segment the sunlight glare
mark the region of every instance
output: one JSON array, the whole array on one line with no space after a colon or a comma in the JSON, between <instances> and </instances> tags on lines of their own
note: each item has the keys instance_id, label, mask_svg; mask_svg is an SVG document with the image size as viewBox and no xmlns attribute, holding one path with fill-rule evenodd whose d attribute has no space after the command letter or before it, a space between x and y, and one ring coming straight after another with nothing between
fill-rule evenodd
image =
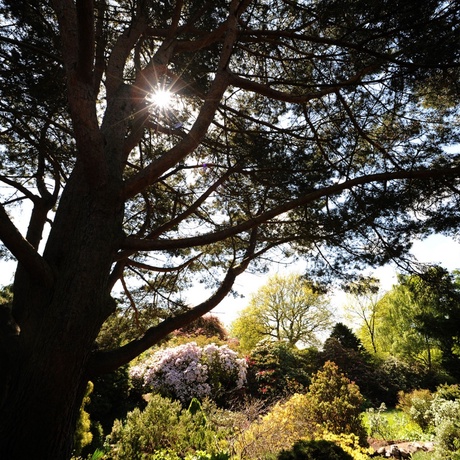
<instances>
[{"instance_id":1,"label":"sunlight glare","mask_svg":"<svg viewBox=\"0 0 460 460\"><path fill-rule=\"evenodd\" d=\"M172 94L170 91L162 89L161 89L154 91L150 98L151 102L155 105L160 108L166 108L170 106L172 102Z\"/></svg>"}]
</instances>

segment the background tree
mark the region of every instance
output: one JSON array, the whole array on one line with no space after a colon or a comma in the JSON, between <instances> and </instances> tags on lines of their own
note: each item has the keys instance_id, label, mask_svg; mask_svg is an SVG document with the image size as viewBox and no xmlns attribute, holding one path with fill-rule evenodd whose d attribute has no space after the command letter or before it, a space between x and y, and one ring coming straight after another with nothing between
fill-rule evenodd
<instances>
[{"instance_id":1,"label":"background tree","mask_svg":"<svg viewBox=\"0 0 460 460\"><path fill-rule=\"evenodd\" d=\"M332 315L327 299L324 294L317 292L311 284L299 275L294 274L285 276L275 275L269 278L268 282L252 295L248 307L244 309L239 317L232 326L232 333L241 341L243 348L253 345L264 338L277 341L285 341L291 346L301 344L318 345L318 335L332 325Z\"/></svg>"},{"instance_id":2,"label":"background tree","mask_svg":"<svg viewBox=\"0 0 460 460\"><path fill-rule=\"evenodd\" d=\"M426 268L418 274L399 276L399 283L379 301L380 318L376 328L377 345L383 356L390 356L399 361L403 361L408 365L414 367L413 371L420 376L425 373L423 386L431 388L440 383L458 379L458 328L459 292L455 274L450 274L443 268L434 266Z\"/></svg>"},{"instance_id":3,"label":"background tree","mask_svg":"<svg viewBox=\"0 0 460 460\"><path fill-rule=\"evenodd\" d=\"M450 274L444 269L436 266L427 268L418 274L399 276L399 283L381 299L379 309L381 316L377 326L378 344L380 350L411 363L423 364L428 372L435 371L442 367L454 377L458 378L456 371L458 367L458 342L459 330L460 294L458 280L454 274Z\"/></svg>"},{"instance_id":4,"label":"background tree","mask_svg":"<svg viewBox=\"0 0 460 460\"><path fill-rule=\"evenodd\" d=\"M360 330L362 342L369 343L374 353L377 353L376 337L375 337L379 311L378 312L379 301L382 296L380 289L378 280L371 277L360 277L359 279L349 283L345 286L345 290L349 295L349 300L345 308L349 320L355 322L357 319L362 325Z\"/></svg>"},{"instance_id":5,"label":"background tree","mask_svg":"<svg viewBox=\"0 0 460 460\"><path fill-rule=\"evenodd\" d=\"M441 353L441 363L446 370L456 378L460 378L459 366L460 362L460 278L458 272L450 273L442 267L436 266L427 269L418 275L407 276L401 279L401 284L410 294L416 310L414 317L414 324L419 333L434 340Z\"/></svg>"},{"instance_id":6,"label":"background tree","mask_svg":"<svg viewBox=\"0 0 460 460\"><path fill-rule=\"evenodd\" d=\"M459 9L457 2L393 0L326 0L297 2L285 0L150 1L64 0L29 1L3 0L0 5L0 170L1 189L0 236L6 251L17 260L12 314L22 333L0 341L4 395L0 403L0 457L11 459L38 458L68 459L74 430L87 382L128 362L178 328L212 310L231 290L235 280L254 261L275 258L290 246L312 260L312 269L338 274L345 264L382 263L407 251L412 235L458 227L458 152L444 147L458 144L455 120L458 101ZM100 328L115 311L114 286L122 286L128 309L138 308L130 289L141 285L147 301L142 306L153 311L152 320L124 345L108 350L94 347ZM208 299L187 309L184 293L198 275L213 290ZM168 107L157 95L168 89L172 102ZM20 212L26 223L17 227L14 214Z\"/></svg>"},{"instance_id":7,"label":"background tree","mask_svg":"<svg viewBox=\"0 0 460 460\"><path fill-rule=\"evenodd\" d=\"M423 365L428 370L432 368L434 361L439 363L440 355L435 342L429 335L421 332L414 322L417 314L417 306L409 292L399 283L381 299L379 307L381 314L381 319L377 327L377 346L384 356L390 355L414 365L416 363Z\"/></svg>"},{"instance_id":8,"label":"background tree","mask_svg":"<svg viewBox=\"0 0 460 460\"><path fill-rule=\"evenodd\" d=\"M230 324L230 336L238 339L238 348L242 354L247 354L251 352L264 337L264 328L258 310L250 305L239 312L237 318Z\"/></svg>"}]
</instances>

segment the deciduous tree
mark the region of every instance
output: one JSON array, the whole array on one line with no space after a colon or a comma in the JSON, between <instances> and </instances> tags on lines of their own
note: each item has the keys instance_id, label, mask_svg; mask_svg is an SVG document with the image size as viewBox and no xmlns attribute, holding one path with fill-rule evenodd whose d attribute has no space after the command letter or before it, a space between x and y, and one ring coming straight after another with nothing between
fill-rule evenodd
<instances>
[{"instance_id":1,"label":"deciduous tree","mask_svg":"<svg viewBox=\"0 0 460 460\"><path fill-rule=\"evenodd\" d=\"M252 295L249 305L235 322L232 332L242 341L243 347L266 338L277 341L285 341L292 347L299 343L314 345L318 344L318 334L324 331L332 325L332 315L328 301L323 294L315 291L311 284L300 276L295 274L285 276L275 275L270 278L267 283Z\"/></svg>"},{"instance_id":2,"label":"deciduous tree","mask_svg":"<svg viewBox=\"0 0 460 460\"><path fill-rule=\"evenodd\" d=\"M445 146L459 144L454 122L458 98L459 2L396 0L301 0L216 0L212 1L2 0L0 7L0 175L1 187L0 237L10 255L17 260L12 313L22 333L1 339L0 456L11 460L29 458L68 459L75 425L88 380L126 363L170 333L214 308L231 290L235 280L252 262L292 243L298 253L320 258L336 274L345 263L380 263L404 253L414 232L455 228L458 224L457 190L460 168L456 151ZM129 287L142 285L157 319L140 330L138 336L117 349L105 350L93 346L100 329L116 308L112 296L117 282L123 287L128 305L135 313L137 306ZM198 271L214 293L200 304L186 307L182 293ZM160 91L169 90L171 105L157 97ZM24 226L15 218L21 212Z\"/></svg>"},{"instance_id":3,"label":"deciduous tree","mask_svg":"<svg viewBox=\"0 0 460 460\"><path fill-rule=\"evenodd\" d=\"M356 318L362 324L361 333L363 342L369 343L374 353L377 353L376 336L376 324L378 320L378 311L379 301L383 294L381 293L378 280L372 277L362 277L346 285L345 289L349 296L349 300L346 306L346 313L353 322Z\"/></svg>"},{"instance_id":4,"label":"deciduous tree","mask_svg":"<svg viewBox=\"0 0 460 460\"><path fill-rule=\"evenodd\" d=\"M460 331L460 291L457 277L441 267L435 266L427 268L418 274L399 276L399 282L381 301L381 318L378 327L380 337L379 341L382 351L388 352L409 362L422 362L430 371L434 364L442 365L451 374L458 378L458 368L459 358L458 351Z\"/></svg>"}]
</instances>

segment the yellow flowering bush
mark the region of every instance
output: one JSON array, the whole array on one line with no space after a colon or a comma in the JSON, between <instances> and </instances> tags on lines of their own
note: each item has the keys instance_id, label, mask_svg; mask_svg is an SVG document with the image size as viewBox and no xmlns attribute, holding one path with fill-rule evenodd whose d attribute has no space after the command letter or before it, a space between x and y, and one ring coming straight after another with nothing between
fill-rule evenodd
<instances>
[{"instance_id":1,"label":"yellow flowering bush","mask_svg":"<svg viewBox=\"0 0 460 460\"><path fill-rule=\"evenodd\" d=\"M326 432L330 436L334 433L340 446L348 446L348 451L355 450L365 455L365 450L361 450L359 446L363 441L365 433L360 416L362 397L357 386L340 373L334 363L329 362L313 377L309 393L305 394L295 394L285 402L276 404L268 413L257 420L240 436L235 446L236 451L240 458L253 460L266 458L267 455L273 455L281 451L290 449L296 441L304 439L326 439L320 437ZM356 457L356 460L361 460L368 457Z\"/></svg>"}]
</instances>

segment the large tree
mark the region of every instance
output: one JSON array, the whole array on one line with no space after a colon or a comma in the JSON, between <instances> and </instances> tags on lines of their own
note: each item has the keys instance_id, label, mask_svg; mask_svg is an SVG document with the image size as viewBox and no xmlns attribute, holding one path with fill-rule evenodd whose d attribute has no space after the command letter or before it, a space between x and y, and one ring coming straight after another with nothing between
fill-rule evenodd
<instances>
[{"instance_id":1,"label":"large tree","mask_svg":"<svg viewBox=\"0 0 460 460\"><path fill-rule=\"evenodd\" d=\"M386 352L403 359L410 363L422 363L430 372L434 364L441 365L455 377L459 378L460 314L460 285L457 271L452 274L439 266L427 267L417 274L398 276L399 283L379 301L379 320L376 324L376 334L379 351Z\"/></svg>"},{"instance_id":2,"label":"large tree","mask_svg":"<svg viewBox=\"0 0 460 460\"><path fill-rule=\"evenodd\" d=\"M232 324L232 333L240 340L243 351L249 351L261 340L265 339L285 342L292 346L299 344L317 345L319 343L318 334L332 326L332 314L329 302L325 295L316 291L308 281L296 274L291 274L286 276L278 275L271 276L265 285L252 295L249 304Z\"/></svg>"},{"instance_id":3,"label":"large tree","mask_svg":"<svg viewBox=\"0 0 460 460\"><path fill-rule=\"evenodd\" d=\"M346 285L345 290L347 293L347 303L345 307L347 318L352 324L357 320L362 326L360 330L363 342L370 345L368 346L377 354L376 333L376 327L379 317L379 301L383 294L380 292L379 281L372 277L361 277Z\"/></svg>"},{"instance_id":4,"label":"large tree","mask_svg":"<svg viewBox=\"0 0 460 460\"><path fill-rule=\"evenodd\" d=\"M458 143L455 121L458 98L459 6L456 1L368 0L213 0L129 0L1 0L0 5L0 178L1 182L0 237L5 247L1 252L17 260L11 321L15 321L22 332L1 337L0 457L13 460L26 458L63 459L70 457L73 431L88 381L127 362L171 332L213 309L231 290L236 277L254 261L292 243L298 253L328 261L322 266L337 272L344 262L380 263L404 253L414 232L454 229L458 222L458 185L460 169L456 149L444 147ZM138 336L123 346L109 350L94 346L99 330L116 309L112 293L119 280L124 287ZM128 288L143 281L156 319L150 325L137 324L137 305ZM181 294L198 272L215 293L197 306L185 306ZM153 94L160 89L170 91L173 104L162 106ZM25 232L14 224L20 211L28 223Z\"/></svg>"}]
</instances>

